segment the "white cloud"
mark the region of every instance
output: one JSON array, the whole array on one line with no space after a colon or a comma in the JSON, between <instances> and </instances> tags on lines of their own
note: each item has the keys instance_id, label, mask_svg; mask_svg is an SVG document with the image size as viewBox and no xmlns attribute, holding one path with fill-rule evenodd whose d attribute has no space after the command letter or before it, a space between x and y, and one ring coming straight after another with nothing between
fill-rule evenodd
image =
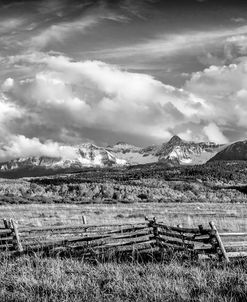
<instances>
[{"instance_id":1,"label":"white cloud","mask_svg":"<svg viewBox=\"0 0 247 302\"><path fill-rule=\"evenodd\" d=\"M29 137L35 136L29 131L34 127L38 138L42 128L42 137L49 138L51 129L57 133L57 141L64 140L64 133L80 133L80 129L90 129L96 131L104 130L150 137L167 140L175 131L185 139L212 140L218 143L228 142L225 132L229 127L236 131L240 128L247 130L247 126L245 114L247 110L246 98L247 92L247 62L243 59L240 63L222 67L212 66L201 72L194 73L183 89L178 89L158 81L149 75L134 73L122 70L118 67L98 61L73 61L64 56L56 56L34 53L28 56L17 56L12 58L12 64L21 64L25 67L32 68L33 76L31 77L4 81L12 82L5 94L9 104L17 104L27 113L23 117L23 123L20 130L22 135ZM40 141L35 140L30 142L15 134L15 143L11 144L8 154L27 154L30 150L41 149L44 154L48 154L50 149L39 145ZM27 149L23 148L23 144L28 145ZM55 153L59 154L56 146ZM47 141L43 145L48 146Z\"/></svg>"},{"instance_id":2,"label":"white cloud","mask_svg":"<svg viewBox=\"0 0 247 302\"><path fill-rule=\"evenodd\" d=\"M45 47L48 43L56 41L63 41L70 33L75 32L82 32L86 30L87 28L92 26L98 23L98 18L88 17L81 20L79 20L72 22L64 22L52 25L48 28L43 30L31 39L31 46L35 48L41 48Z\"/></svg>"},{"instance_id":3,"label":"white cloud","mask_svg":"<svg viewBox=\"0 0 247 302\"><path fill-rule=\"evenodd\" d=\"M41 56L37 54L25 59L30 63L40 70L41 63L43 71L39 71L32 81L22 82L16 90L14 94L23 96L23 105L30 108L34 103L38 104L39 115L47 124L69 126L76 124L80 126L86 126L130 133L143 134L166 139L171 135L168 128L187 119L195 118L199 107L204 108L203 100L186 92L160 82L148 75L128 72L99 61L74 62L63 56Z\"/></svg>"},{"instance_id":4,"label":"white cloud","mask_svg":"<svg viewBox=\"0 0 247 302\"><path fill-rule=\"evenodd\" d=\"M10 18L6 17L8 18L3 18L0 22L0 34L5 34L20 28L24 23L24 19L20 18Z\"/></svg>"},{"instance_id":5,"label":"white cloud","mask_svg":"<svg viewBox=\"0 0 247 302\"><path fill-rule=\"evenodd\" d=\"M65 21L54 24L48 27L37 32L35 36L31 38L30 46L35 49L41 49L45 47L50 43L58 42L62 42L66 39L76 35L84 33L87 29L92 27L96 25L104 20L109 20L119 22L124 22L128 19L121 15L119 15L99 9L99 11L80 18L73 21L69 21L65 22Z\"/></svg>"},{"instance_id":6,"label":"white cloud","mask_svg":"<svg viewBox=\"0 0 247 302\"><path fill-rule=\"evenodd\" d=\"M55 157L59 158L59 157L67 159L73 159L77 156L74 148L69 146L62 146L55 142L48 140L43 143L36 137L30 139L22 135L10 135L8 142L4 146L0 147L0 161L6 161L10 159L15 158L35 156L42 156Z\"/></svg>"},{"instance_id":7,"label":"white cloud","mask_svg":"<svg viewBox=\"0 0 247 302\"><path fill-rule=\"evenodd\" d=\"M6 123L12 120L12 119L19 118L22 116L23 112L21 108L17 108L19 107L13 103L9 102L8 101L4 94L1 94L0 92L0 124L1 128L3 128L5 123Z\"/></svg>"},{"instance_id":8,"label":"white cloud","mask_svg":"<svg viewBox=\"0 0 247 302\"><path fill-rule=\"evenodd\" d=\"M14 80L11 78L7 78L2 85L2 89L5 93L6 92L12 88L14 84Z\"/></svg>"},{"instance_id":9,"label":"white cloud","mask_svg":"<svg viewBox=\"0 0 247 302\"><path fill-rule=\"evenodd\" d=\"M193 73L191 80L188 81L185 88L196 95L200 95L206 102L207 106L207 110L201 113L207 120L211 120L222 126L227 125L231 125L234 127L245 127L247 130L247 122L246 118L247 106L243 93L247 88L247 60L243 58L239 64L232 64L228 66L217 67L216 65L206 69L202 72Z\"/></svg>"},{"instance_id":10,"label":"white cloud","mask_svg":"<svg viewBox=\"0 0 247 302\"><path fill-rule=\"evenodd\" d=\"M243 25L236 28L222 29L212 29L208 31L196 31L198 30L183 32L179 34L164 34L156 35L154 38L148 39L146 41L126 46L114 48L104 49L90 52L96 54L103 58L108 58L135 57L141 56L154 57L163 57L180 53L190 53L198 54L205 47L209 45L215 46L215 44L223 46L228 38L233 38L237 36L245 35L247 30L247 26Z\"/></svg>"},{"instance_id":11,"label":"white cloud","mask_svg":"<svg viewBox=\"0 0 247 302\"><path fill-rule=\"evenodd\" d=\"M204 132L207 136L209 140L219 144L225 144L229 142L228 140L223 134L220 130L218 126L214 123L210 123L210 124L204 127L203 130Z\"/></svg>"},{"instance_id":12,"label":"white cloud","mask_svg":"<svg viewBox=\"0 0 247 302\"><path fill-rule=\"evenodd\" d=\"M238 23L243 23L247 20L245 18L239 17L235 17L231 18L231 21Z\"/></svg>"}]
</instances>

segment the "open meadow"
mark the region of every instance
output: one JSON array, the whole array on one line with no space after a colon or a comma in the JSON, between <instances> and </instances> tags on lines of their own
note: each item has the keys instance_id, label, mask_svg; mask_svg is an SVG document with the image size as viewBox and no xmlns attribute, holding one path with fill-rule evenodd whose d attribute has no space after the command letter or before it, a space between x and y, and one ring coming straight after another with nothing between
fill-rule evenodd
<instances>
[{"instance_id":1,"label":"open meadow","mask_svg":"<svg viewBox=\"0 0 247 302\"><path fill-rule=\"evenodd\" d=\"M82 216L86 217L87 223L92 224L117 223L130 223L143 222L146 217L156 217L157 220L165 222L166 224L175 226L179 224L185 227L196 227L201 224L208 228L208 221L214 221L218 229L222 231L247 231L247 209L246 204L218 203L146 203L118 204L48 204L10 205L0 206L0 219L8 218L12 218L17 221L20 226L45 226L52 225L73 224L77 225L82 223Z\"/></svg>"},{"instance_id":2,"label":"open meadow","mask_svg":"<svg viewBox=\"0 0 247 302\"><path fill-rule=\"evenodd\" d=\"M136 168L126 172L95 170L77 174L40 178L13 180L1 179L0 184L0 224L3 224L3 220L12 218L21 226L81 225L85 216L88 224L129 223L144 222L146 216L150 218L154 217L168 225L196 228L200 224L209 229L208 222L213 221L220 232L247 232L247 213L245 188L235 189L237 184L244 184L244 171L235 175L236 180L229 180L229 175L223 171L219 177L212 166L206 174L199 168L166 171L160 168L154 169L143 169ZM164 259L158 259L152 256L148 261L137 261L134 257L125 262L117 258L106 262L88 262L80 257L55 257L42 256L38 252L31 255L23 255L16 258L10 258L5 255L0 255L0 301L36 302L41 301L61 302L86 301L172 301L197 301L202 302L225 301L238 302L247 301L247 268L245 260L233 261L227 265L221 262L189 260L180 254L166 253ZM229 184L234 187L226 188Z\"/></svg>"},{"instance_id":3,"label":"open meadow","mask_svg":"<svg viewBox=\"0 0 247 302\"><path fill-rule=\"evenodd\" d=\"M105 301L109 302L122 301L137 301L144 302L149 301L188 302L192 301L205 302L238 302L247 301L247 268L245 260L234 261L229 264L211 261L193 261L186 259L182 254L168 253L163 260L152 257L147 261L142 261L130 258L126 261L115 259L105 262L89 262L79 257L54 257L42 256L37 252L29 256L27 255L11 258L4 254L0 255L0 301L27 302L48 302ZM247 208L245 203L180 203L134 202L130 204L126 203L108 204L104 203L74 204L53 203L49 204L8 204L0 206L0 219L11 218L17 221L19 226L41 226L71 224L78 225L83 223L81 216L85 216L89 224L144 222L145 216L151 217L155 216L158 220L174 226L179 224L185 227L196 227L202 224L208 228L208 221L214 221L218 229L224 231L247 231Z\"/></svg>"}]
</instances>

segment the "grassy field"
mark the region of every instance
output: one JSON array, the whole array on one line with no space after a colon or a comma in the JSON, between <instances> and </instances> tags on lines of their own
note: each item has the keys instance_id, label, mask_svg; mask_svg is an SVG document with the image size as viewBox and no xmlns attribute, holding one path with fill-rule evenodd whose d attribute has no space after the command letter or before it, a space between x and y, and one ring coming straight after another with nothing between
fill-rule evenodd
<instances>
[{"instance_id":1,"label":"grassy field","mask_svg":"<svg viewBox=\"0 0 247 302\"><path fill-rule=\"evenodd\" d=\"M137 262L136 260L121 262L115 260L105 263L89 263L77 258L55 258L41 257L37 254L30 256L22 256L11 260L5 256L0 256L0 301L27 302L41 302L108 301L116 302L125 301L157 301L165 301L178 302L183 301L206 302L221 301L238 302L247 301L247 261L231 263L227 266L222 263L204 262L192 262L173 255L163 261L159 262L153 258L147 262ZM0 219L7 218L13 218L21 225L38 226L45 225L82 224L82 215L86 216L88 223L108 223L143 222L145 216L156 216L158 220L163 221L171 225L195 226L202 224L208 227L208 221L214 221L219 230L236 231L234 230L247 231L247 208L245 204L219 203L134 203L130 204L87 204L83 205L63 204L46 204L10 205L0 206Z\"/></svg>"},{"instance_id":2,"label":"grassy field","mask_svg":"<svg viewBox=\"0 0 247 302\"><path fill-rule=\"evenodd\" d=\"M216 225L220 230L229 231L247 231L247 208L245 204L218 203L134 203L132 204L90 204L84 205L62 204L41 204L19 205L10 205L0 206L0 220L4 218L13 218L21 225L35 226L46 225L77 224L82 223L82 215L86 215L87 223L93 224L135 222L143 222L145 216L151 217L155 216L159 220L171 225L175 225L179 224L191 227L201 224L208 226L208 221L214 221Z\"/></svg>"},{"instance_id":3,"label":"grassy field","mask_svg":"<svg viewBox=\"0 0 247 302\"><path fill-rule=\"evenodd\" d=\"M71 224L76 225L82 224L82 216L86 216L87 223L91 224L143 222L145 217L155 217L169 225L189 227L196 227L202 224L208 228L209 221L213 221L220 231L240 231L247 232L247 219L246 194L234 189L215 189L213 185L245 184L246 166L242 167L242 163L236 174L227 166L220 169L214 165L209 167L196 167L167 170L159 167L155 169L137 167L126 171L90 171L69 176L29 180L0 180L0 226L3 218L14 218L20 226L41 226ZM34 302L45 301L58 302L89 301L149 301L153 301L236 302L247 301L247 261L232 262L228 265L218 262L194 262L187 260L182 256L178 257L172 253L169 257L165 254L166 260L158 261L153 258L145 263L133 259L123 262L115 260L104 263L89 263L77 258L54 258L42 257L37 254L10 259L0 254L0 301ZM140 198L139 193L143 193L149 198ZM185 182L183 178L190 179Z\"/></svg>"},{"instance_id":4,"label":"grassy field","mask_svg":"<svg viewBox=\"0 0 247 302\"><path fill-rule=\"evenodd\" d=\"M92 264L73 259L58 259L23 256L15 260L4 259L0 260L0 301L26 302L31 301L37 302L42 301L60 302L91 301L138 301L142 302L149 301L172 301L176 302L187 301L209 302L213 301L224 302L240 302L247 301L247 267L245 263L224 267L216 267L209 263L193 264L174 260L164 263L149 262L145 263L128 262L120 263L115 262Z\"/></svg>"}]
</instances>

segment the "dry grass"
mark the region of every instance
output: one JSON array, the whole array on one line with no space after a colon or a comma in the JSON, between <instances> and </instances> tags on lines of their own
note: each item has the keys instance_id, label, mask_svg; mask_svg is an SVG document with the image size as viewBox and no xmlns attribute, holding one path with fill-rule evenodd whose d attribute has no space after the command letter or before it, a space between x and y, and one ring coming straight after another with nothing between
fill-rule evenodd
<instances>
[{"instance_id":1,"label":"dry grass","mask_svg":"<svg viewBox=\"0 0 247 302\"><path fill-rule=\"evenodd\" d=\"M55 259L24 256L15 260L3 259L0 263L0 301L47 301L58 302L88 301L167 301L208 301L229 301L233 302L247 301L247 266L243 264L226 267L217 268L208 263L195 264L193 265L172 260L168 263L158 263L154 262L144 263L129 262L121 263L99 263L95 265L72 259Z\"/></svg>"},{"instance_id":2,"label":"dry grass","mask_svg":"<svg viewBox=\"0 0 247 302\"><path fill-rule=\"evenodd\" d=\"M88 223L114 223L137 222L143 222L145 216L155 216L159 220L166 222L166 224L175 225L179 224L190 227L202 224L208 227L208 221L214 221L218 228L225 231L247 231L247 208L245 204L218 203L135 203L133 204L118 204L114 205L100 204L77 205L67 204L42 204L20 205L12 205L0 206L0 219L7 218L14 218L21 225L30 225L28 226L42 225L77 224L82 223L82 215L85 215Z\"/></svg>"},{"instance_id":3,"label":"dry grass","mask_svg":"<svg viewBox=\"0 0 247 302\"><path fill-rule=\"evenodd\" d=\"M0 258L0 301L34 302L45 301L59 302L90 301L175 301L203 301L208 302L215 301L224 302L228 301L237 302L247 301L247 262L231 263L229 267L218 263L219 268L208 262L194 263L173 258L162 262L157 262L154 258L148 262L127 261L121 262L115 260L105 263L89 263L79 259L43 258L35 256L24 256L14 259L4 257ZM168 224L175 225L179 223L185 226L196 226L200 224L207 225L210 220L214 220L219 229L226 230L247 230L247 207L242 204L237 204L167 203L138 203L129 205L120 204L114 205L97 204L81 205L54 204L36 205L12 205L0 207L0 219L13 217L22 225L42 225L72 223L82 223L81 216L85 214L89 223L120 222L130 222L143 221L143 216L154 216Z\"/></svg>"}]
</instances>

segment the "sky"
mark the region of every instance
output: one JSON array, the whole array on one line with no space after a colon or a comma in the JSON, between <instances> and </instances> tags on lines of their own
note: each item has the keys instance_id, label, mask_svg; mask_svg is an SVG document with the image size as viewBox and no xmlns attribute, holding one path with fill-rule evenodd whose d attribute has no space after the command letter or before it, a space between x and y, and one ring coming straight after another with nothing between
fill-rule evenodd
<instances>
[{"instance_id":1,"label":"sky","mask_svg":"<svg viewBox=\"0 0 247 302\"><path fill-rule=\"evenodd\" d=\"M209 0L97 0L36 0L0 0L0 162L21 156L40 155L54 156L58 154L61 145L74 145L88 142L103 146L123 141L140 146L165 143L175 134L186 140L201 141L212 141L223 144L247 138L247 2L238 0L231 1Z\"/></svg>"}]
</instances>

